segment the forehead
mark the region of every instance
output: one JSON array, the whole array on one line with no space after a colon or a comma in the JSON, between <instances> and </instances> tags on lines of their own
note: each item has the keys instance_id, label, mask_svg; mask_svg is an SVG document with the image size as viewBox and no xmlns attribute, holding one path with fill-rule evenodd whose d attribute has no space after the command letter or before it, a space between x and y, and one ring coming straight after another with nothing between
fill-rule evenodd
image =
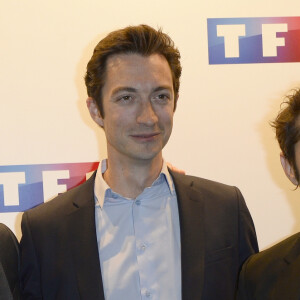
<instances>
[{"instance_id":1,"label":"forehead","mask_svg":"<svg viewBox=\"0 0 300 300\"><path fill-rule=\"evenodd\" d=\"M131 54L120 54L114 55L108 58L106 65L106 76L105 85L114 83L115 84L120 84L120 85L129 83L133 84L134 82L138 83L153 82L157 81L164 85L168 84L172 84L172 76L170 67L165 57L159 54L153 54L149 56L142 56L144 55L129 53Z\"/></svg>"},{"instance_id":2,"label":"forehead","mask_svg":"<svg viewBox=\"0 0 300 300\"><path fill-rule=\"evenodd\" d=\"M148 67L148 68L153 67L160 67L167 64L168 66L168 63L166 59L163 55L156 53L149 55L144 55L136 53L123 53L121 54L115 54L108 57L106 65L107 65L107 69L111 69L113 68L122 66L127 67L137 66L140 65Z\"/></svg>"}]
</instances>

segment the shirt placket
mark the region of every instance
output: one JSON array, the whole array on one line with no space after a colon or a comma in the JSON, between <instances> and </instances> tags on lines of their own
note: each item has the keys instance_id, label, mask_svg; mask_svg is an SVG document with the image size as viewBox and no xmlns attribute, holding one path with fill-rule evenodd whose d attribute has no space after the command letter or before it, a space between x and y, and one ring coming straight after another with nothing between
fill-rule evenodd
<instances>
[{"instance_id":1,"label":"shirt placket","mask_svg":"<svg viewBox=\"0 0 300 300\"><path fill-rule=\"evenodd\" d=\"M147 280L146 272L147 268L146 264L148 259L146 258L149 254L150 248L149 250L150 244L148 240L147 241L148 234L144 225L142 221L141 221L144 216L141 212L142 206L142 200L138 197L133 203L133 221L136 240L136 252L138 268L139 271L140 283L141 299L145 300L152 299L153 290L152 292L149 285Z\"/></svg>"}]
</instances>

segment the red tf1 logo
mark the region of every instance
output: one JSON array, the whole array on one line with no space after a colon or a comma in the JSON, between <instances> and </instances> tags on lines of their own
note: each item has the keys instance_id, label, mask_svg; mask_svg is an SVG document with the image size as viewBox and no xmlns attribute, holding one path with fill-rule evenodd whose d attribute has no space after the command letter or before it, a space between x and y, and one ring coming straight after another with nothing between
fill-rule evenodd
<instances>
[{"instance_id":1,"label":"red tf1 logo","mask_svg":"<svg viewBox=\"0 0 300 300\"><path fill-rule=\"evenodd\" d=\"M300 62L300 17L269 17L267 18L211 18L207 20L209 59L209 64L231 64L254 63Z\"/></svg>"}]
</instances>

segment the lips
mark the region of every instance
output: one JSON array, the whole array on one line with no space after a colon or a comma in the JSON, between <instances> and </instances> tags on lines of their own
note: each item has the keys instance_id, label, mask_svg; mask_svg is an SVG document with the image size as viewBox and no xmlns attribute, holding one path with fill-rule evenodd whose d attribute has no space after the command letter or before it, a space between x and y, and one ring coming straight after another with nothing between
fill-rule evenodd
<instances>
[{"instance_id":1,"label":"lips","mask_svg":"<svg viewBox=\"0 0 300 300\"><path fill-rule=\"evenodd\" d=\"M158 132L154 132L156 133L145 133L133 134L130 136L136 140L141 141L150 141L155 140L158 135L161 133Z\"/></svg>"},{"instance_id":2,"label":"lips","mask_svg":"<svg viewBox=\"0 0 300 300\"><path fill-rule=\"evenodd\" d=\"M131 135L131 136L139 138L139 137L143 138L154 137L152 136L156 136L160 133L149 133L145 134L147 133L143 134L143 133L141 134L135 134Z\"/></svg>"}]
</instances>

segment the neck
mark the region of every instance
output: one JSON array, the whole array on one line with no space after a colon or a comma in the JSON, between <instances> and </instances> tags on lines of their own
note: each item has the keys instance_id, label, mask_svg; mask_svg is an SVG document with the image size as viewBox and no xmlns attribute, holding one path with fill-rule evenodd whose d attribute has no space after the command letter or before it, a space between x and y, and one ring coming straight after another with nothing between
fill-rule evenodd
<instances>
[{"instance_id":1,"label":"neck","mask_svg":"<svg viewBox=\"0 0 300 300\"><path fill-rule=\"evenodd\" d=\"M108 163L106 172L104 174L104 179L111 188L115 192L125 197L134 199L140 194L142 193L145 188L151 186L154 181L158 176L161 171L163 162L161 153L154 158L149 160L137 160L133 159L131 160L127 158L122 160L123 159L112 159L108 154Z\"/></svg>"}]
</instances>

